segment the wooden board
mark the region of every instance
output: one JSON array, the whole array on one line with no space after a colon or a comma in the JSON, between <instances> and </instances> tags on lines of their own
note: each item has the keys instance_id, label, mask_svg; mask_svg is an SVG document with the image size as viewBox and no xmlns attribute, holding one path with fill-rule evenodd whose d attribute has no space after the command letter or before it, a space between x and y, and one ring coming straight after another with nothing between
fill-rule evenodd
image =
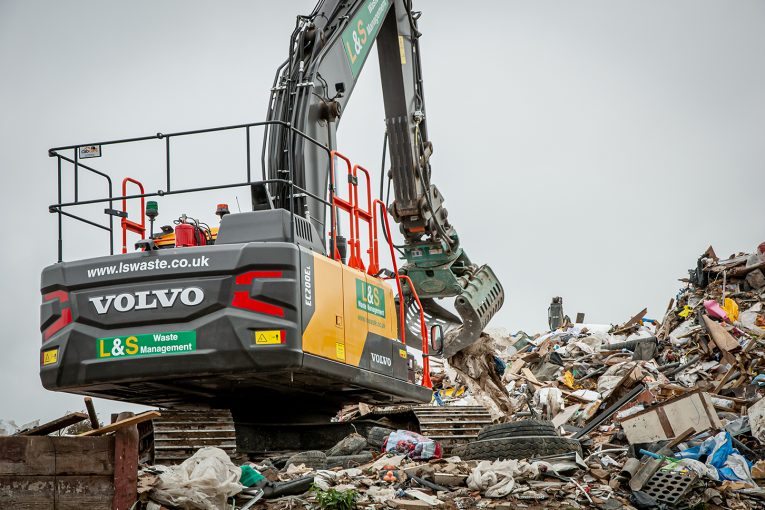
<instances>
[{"instance_id":1,"label":"wooden board","mask_svg":"<svg viewBox=\"0 0 765 510\"><path fill-rule=\"evenodd\" d=\"M130 510L136 500L138 469L139 433L136 425L119 429L115 433L115 468L113 478L114 489L113 510ZM133 417L133 413L120 413L118 420L126 420Z\"/></svg>"},{"instance_id":2,"label":"wooden board","mask_svg":"<svg viewBox=\"0 0 765 510\"><path fill-rule=\"evenodd\" d=\"M687 394L671 399L664 403L650 408L625 418L620 422L630 444L641 443L649 443L654 441L670 439L684 433L691 428L698 432L710 429L721 429L722 425L712 404L710 394L697 390Z\"/></svg>"},{"instance_id":3,"label":"wooden board","mask_svg":"<svg viewBox=\"0 0 765 510\"><path fill-rule=\"evenodd\" d=\"M20 432L15 435L24 436L44 436L63 429L67 427L80 422L88 418L87 414L79 412L70 413L62 417L32 428Z\"/></svg>"},{"instance_id":4,"label":"wooden board","mask_svg":"<svg viewBox=\"0 0 765 510\"><path fill-rule=\"evenodd\" d=\"M18 510L112 510L113 482L112 476L18 476L0 475L0 508Z\"/></svg>"},{"instance_id":5,"label":"wooden board","mask_svg":"<svg viewBox=\"0 0 765 510\"><path fill-rule=\"evenodd\" d=\"M554 417L553 416L552 422L555 427L559 427L568 422L569 420L582 406L581 404L576 404L568 406Z\"/></svg>"},{"instance_id":6,"label":"wooden board","mask_svg":"<svg viewBox=\"0 0 765 510\"><path fill-rule=\"evenodd\" d=\"M12 436L0 438L0 475L29 475L33 476L60 475L112 475L114 471L114 437L91 438L36 436Z\"/></svg>"},{"instance_id":7,"label":"wooden board","mask_svg":"<svg viewBox=\"0 0 765 510\"><path fill-rule=\"evenodd\" d=\"M99 436L113 432L119 429L161 417L161 414L157 411L149 411L123 420L119 420L107 426L80 434L78 437Z\"/></svg>"}]
</instances>

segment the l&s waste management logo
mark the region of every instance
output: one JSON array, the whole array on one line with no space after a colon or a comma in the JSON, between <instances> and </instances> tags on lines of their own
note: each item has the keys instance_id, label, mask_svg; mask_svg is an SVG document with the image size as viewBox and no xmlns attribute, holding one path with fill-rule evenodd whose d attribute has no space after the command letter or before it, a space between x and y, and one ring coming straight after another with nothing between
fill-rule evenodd
<instances>
[{"instance_id":1,"label":"l&s waste management logo","mask_svg":"<svg viewBox=\"0 0 765 510\"><path fill-rule=\"evenodd\" d=\"M97 359L176 354L196 351L196 331L182 331L180 332L173 332L133 335L97 339Z\"/></svg>"},{"instance_id":2,"label":"l&s waste management logo","mask_svg":"<svg viewBox=\"0 0 765 510\"><path fill-rule=\"evenodd\" d=\"M384 290L380 287L368 283L360 279L356 279L356 288L357 308L379 317L385 318L385 299Z\"/></svg>"}]
</instances>

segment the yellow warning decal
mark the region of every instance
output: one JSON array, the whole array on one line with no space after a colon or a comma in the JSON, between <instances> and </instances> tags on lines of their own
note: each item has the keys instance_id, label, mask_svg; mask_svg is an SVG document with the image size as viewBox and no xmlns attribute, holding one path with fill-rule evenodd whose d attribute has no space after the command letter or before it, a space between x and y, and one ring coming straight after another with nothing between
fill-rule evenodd
<instances>
[{"instance_id":1,"label":"yellow warning decal","mask_svg":"<svg viewBox=\"0 0 765 510\"><path fill-rule=\"evenodd\" d=\"M336 355L337 359L339 359L345 361L345 347L343 343L336 343Z\"/></svg>"},{"instance_id":2,"label":"yellow warning decal","mask_svg":"<svg viewBox=\"0 0 765 510\"><path fill-rule=\"evenodd\" d=\"M403 359L407 359L407 353L406 349L399 349L399 354Z\"/></svg>"},{"instance_id":3,"label":"yellow warning decal","mask_svg":"<svg viewBox=\"0 0 765 510\"><path fill-rule=\"evenodd\" d=\"M264 331L258 331L254 332L255 340L256 345L272 345L284 343L283 338L282 332L279 330L268 330Z\"/></svg>"},{"instance_id":4,"label":"yellow warning decal","mask_svg":"<svg viewBox=\"0 0 765 510\"><path fill-rule=\"evenodd\" d=\"M48 365L56 363L58 358L58 348L54 349L45 351L43 353L43 365Z\"/></svg>"},{"instance_id":5,"label":"yellow warning decal","mask_svg":"<svg viewBox=\"0 0 765 510\"><path fill-rule=\"evenodd\" d=\"M399 35L398 37L399 41L399 45L400 55L401 65L405 65L406 63L406 56L405 49L404 40L403 36Z\"/></svg>"}]
</instances>

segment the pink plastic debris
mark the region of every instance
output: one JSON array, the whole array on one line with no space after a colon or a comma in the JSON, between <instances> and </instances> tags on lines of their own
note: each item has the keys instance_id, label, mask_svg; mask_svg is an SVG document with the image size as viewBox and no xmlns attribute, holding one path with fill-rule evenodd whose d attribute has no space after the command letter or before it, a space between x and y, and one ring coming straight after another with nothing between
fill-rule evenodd
<instances>
[{"instance_id":1,"label":"pink plastic debris","mask_svg":"<svg viewBox=\"0 0 765 510\"><path fill-rule=\"evenodd\" d=\"M716 300L704 300L704 306L708 314L712 317L720 319L727 322L730 322L727 312L722 308Z\"/></svg>"}]
</instances>

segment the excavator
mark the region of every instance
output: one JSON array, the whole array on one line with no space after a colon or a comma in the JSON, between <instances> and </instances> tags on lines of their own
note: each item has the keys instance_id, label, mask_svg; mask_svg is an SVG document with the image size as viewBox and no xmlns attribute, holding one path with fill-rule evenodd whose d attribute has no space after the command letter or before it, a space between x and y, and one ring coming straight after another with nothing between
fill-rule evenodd
<instances>
[{"instance_id":1,"label":"excavator","mask_svg":"<svg viewBox=\"0 0 765 510\"><path fill-rule=\"evenodd\" d=\"M160 407L230 409L237 424L267 421L284 424L325 418L347 403L393 404L430 402L429 356L450 356L473 344L504 301L504 290L491 268L470 261L448 216L444 197L431 180L431 158L434 146L428 138L417 13L409 0L321 0L309 15L299 15L289 41L289 55L276 72L264 122L50 148L58 170L58 202L48 209L59 218L58 261L42 271L40 378L47 389ZM337 150L336 131L375 41L379 63L386 124L379 197L373 197L370 171ZM241 182L183 189L172 187L172 140L232 129L246 132L246 179ZM166 175L163 189L148 193L140 180L126 176L119 195L114 195L111 175L93 164L116 144L159 143L165 150ZM225 203L217 206L220 223L216 228L185 215L155 232L159 201L166 196L229 188L249 189L252 210L231 213ZM109 232L109 256L63 261L62 220L80 221ZM105 179L109 197L84 200L77 191L81 175ZM261 180L253 180L251 130L263 128ZM74 213L78 206L105 206L106 224ZM62 169L73 168L74 201L63 201ZM115 220L122 229L122 254L114 254ZM424 368L421 377L408 347L421 350ZM395 246L388 215L397 223L404 243ZM385 179L394 192L392 202L381 193ZM441 305L439 300L453 300L454 312ZM381 258L390 257L391 268L382 267ZM131 247L127 236L138 236Z\"/></svg>"}]
</instances>

